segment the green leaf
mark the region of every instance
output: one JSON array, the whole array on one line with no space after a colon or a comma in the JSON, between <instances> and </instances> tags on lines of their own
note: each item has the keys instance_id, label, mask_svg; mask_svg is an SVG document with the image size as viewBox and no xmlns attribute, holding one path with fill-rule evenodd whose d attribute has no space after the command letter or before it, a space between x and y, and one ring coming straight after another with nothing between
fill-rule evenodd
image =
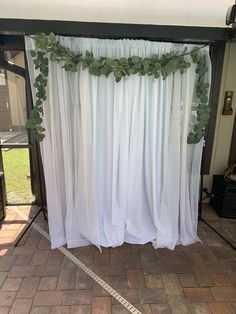
<instances>
[{"instance_id":1,"label":"green leaf","mask_svg":"<svg viewBox=\"0 0 236 314\"><path fill-rule=\"evenodd\" d=\"M137 69L141 69L142 67L142 62L140 61L135 63L134 62L134 67Z\"/></svg>"},{"instance_id":2,"label":"green leaf","mask_svg":"<svg viewBox=\"0 0 236 314\"><path fill-rule=\"evenodd\" d=\"M37 130L40 132L44 132L45 130L45 128L39 125L38 127L37 125Z\"/></svg>"},{"instance_id":3,"label":"green leaf","mask_svg":"<svg viewBox=\"0 0 236 314\"><path fill-rule=\"evenodd\" d=\"M198 109L203 109L208 108L208 105L204 104L199 104L198 107Z\"/></svg>"},{"instance_id":4,"label":"green leaf","mask_svg":"<svg viewBox=\"0 0 236 314\"><path fill-rule=\"evenodd\" d=\"M141 59L141 58L137 56L133 56L132 58L132 62L135 63L139 63Z\"/></svg>"},{"instance_id":5,"label":"green leaf","mask_svg":"<svg viewBox=\"0 0 236 314\"><path fill-rule=\"evenodd\" d=\"M34 135L36 141L41 142L45 136L44 134L35 132Z\"/></svg>"},{"instance_id":6,"label":"green leaf","mask_svg":"<svg viewBox=\"0 0 236 314\"><path fill-rule=\"evenodd\" d=\"M150 64L149 62L144 62L143 65L145 73L146 72L148 72Z\"/></svg>"},{"instance_id":7,"label":"green leaf","mask_svg":"<svg viewBox=\"0 0 236 314\"><path fill-rule=\"evenodd\" d=\"M134 68L133 69L132 67L128 69L129 75L132 75L138 73L138 69Z\"/></svg>"},{"instance_id":8,"label":"green leaf","mask_svg":"<svg viewBox=\"0 0 236 314\"><path fill-rule=\"evenodd\" d=\"M154 74L154 78L157 79L160 77L160 73L159 72L155 72Z\"/></svg>"},{"instance_id":9,"label":"green leaf","mask_svg":"<svg viewBox=\"0 0 236 314\"><path fill-rule=\"evenodd\" d=\"M196 143L196 141L195 137L193 133L190 133L188 137L187 142L188 144L192 144Z\"/></svg>"},{"instance_id":10,"label":"green leaf","mask_svg":"<svg viewBox=\"0 0 236 314\"><path fill-rule=\"evenodd\" d=\"M121 64L127 64L128 63L126 58L123 57L119 60Z\"/></svg>"},{"instance_id":11,"label":"green leaf","mask_svg":"<svg viewBox=\"0 0 236 314\"><path fill-rule=\"evenodd\" d=\"M90 55L91 55L89 51L85 50L87 51L85 53L86 57L90 57Z\"/></svg>"},{"instance_id":12,"label":"green leaf","mask_svg":"<svg viewBox=\"0 0 236 314\"><path fill-rule=\"evenodd\" d=\"M49 35L50 41L55 43L56 41L56 35L55 34L51 32Z\"/></svg>"},{"instance_id":13,"label":"green leaf","mask_svg":"<svg viewBox=\"0 0 236 314\"><path fill-rule=\"evenodd\" d=\"M35 118L35 121L39 126L42 122L43 121L41 117L37 117L39 118Z\"/></svg>"},{"instance_id":14,"label":"green leaf","mask_svg":"<svg viewBox=\"0 0 236 314\"><path fill-rule=\"evenodd\" d=\"M41 34L41 35L36 36L35 41L37 49L38 48L44 50L46 50L48 46L49 41L47 36L45 34Z\"/></svg>"},{"instance_id":15,"label":"green leaf","mask_svg":"<svg viewBox=\"0 0 236 314\"><path fill-rule=\"evenodd\" d=\"M203 121L207 122L209 118L209 114L207 113L203 113L205 114L200 114L197 116L197 120L199 121Z\"/></svg>"},{"instance_id":16,"label":"green leaf","mask_svg":"<svg viewBox=\"0 0 236 314\"><path fill-rule=\"evenodd\" d=\"M112 66L113 59L109 58L106 58L105 61L106 64L110 66L111 64Z\"/></svg>"},{"instance_id":17,"label":"green leaf","mask_svg":"<svg viewBox=\"0 0 236 314\"><path fill-rule=\"evenodd\" d=\"M39 106L43 104L43 101L41 99L37 99L36 102L36 106Z\"/></svg>"},{"instance_id":18,"label":"green leaf","mask_svg":"<svg viewBox=\"0 0 236 314\"><path fill-rule=\"evenodd\" d=\"M201 102L203 103L207 103L208 101L208 97L206 96L204 96L200 98Z\"/></svg>"},{"instance_id":19,"label":"green leaf","mask_svg":"<svg viewBox=\"0 0 236 314\"><path fill-rule=\"evenodd\" d=\"M43 114L43 107L35 106L34 109L42 114Z\"/></svg>"},{"instance_id":20,"label":"green leaf","mask_svg":"<svg viewBox=\"0 0 236 314\"><path fill-rule=\"evenodd\" d=\"M30 53L33 58L36 57L36 52L33 50L31 50Z\"/></svg>"},{"instance_id":21,"label":"green leaf","mask_svg":"<svg viewBox=\"0 0 236 314\"><path fill-rule=\"evenodd\" d=\"M199 61L200 57L199 53L197 52L199 51L192 51L191 54L192 59L194 63L197 63Z\"/></svg>"},{"instance_id":22,"label":"green leaf","mask_svg":"<svg viewBox=\"0 0 236 314\"><path fill-rule=\"evenodd\" d=\"M33 121L30 119L28 119L25 126L27 127L25 128L32 128L34 125Z\"/></svg>"}]
</instances>

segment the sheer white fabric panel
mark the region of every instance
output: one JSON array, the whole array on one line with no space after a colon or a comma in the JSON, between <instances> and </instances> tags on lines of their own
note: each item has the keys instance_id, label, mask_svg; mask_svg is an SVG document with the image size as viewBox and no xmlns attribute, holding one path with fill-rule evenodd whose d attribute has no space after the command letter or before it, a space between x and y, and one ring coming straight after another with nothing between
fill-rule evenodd
<instances>
[{"instance_id":1,"label":"sheer white fabric panel","mask_svg":"<svg viewBox=\"0 0 236 314\"><path fill-rule=\"evenodd\" d=\"M44 106L44 125L46 129L46 136L41 145L41 149L45 175L49 218L49 226L52 249L66 244L71 248L92 243L98 246L118 246L125 242L141 244L151 241L155 248L162 247L174 248L176 244L188 245L199 240L197 233L197 216L200 167L203 142L193 145L187 145L187 137L193 118L192 107L195 78L195 65L191 66L185 74L174 73L165 80L135 75L116 83L113 74L107 78L91 76L86 69L74 74L68 74L57 63L49 62L48 99ZM136 55L144 57L175 51L182 51L186 45L151 42L139 40L105 40L80 38L58 37L59 42L75 51L92 51L94 56L125 57ZM32 83L36 74L33 67L32 59L28 53L28 61ZM34 41L26 36L26 45L29 52L34 46ZM207 57L209 62L208 49L204 48ZM189 49L195 47L188 45Z\"/></svg>"}]
</instances>

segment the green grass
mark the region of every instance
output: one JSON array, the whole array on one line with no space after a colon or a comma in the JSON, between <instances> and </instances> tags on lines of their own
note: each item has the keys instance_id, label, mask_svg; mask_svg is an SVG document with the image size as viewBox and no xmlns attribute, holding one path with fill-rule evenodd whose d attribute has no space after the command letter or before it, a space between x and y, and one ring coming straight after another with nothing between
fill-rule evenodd
<instances>
[{"instance_id":1,"label":"green grass","mask_svg":"<svg viewBox=\"0 0 236 314\"><path fill-rule=\"evenodd\" d=\"M34 199L31 192L31 181L29 177L30 173L29 160L29 149L22 149L18 148L16 149L2 150L4 171L8 203L25 203L32 202Z\"/></svg>"}]
</instances>

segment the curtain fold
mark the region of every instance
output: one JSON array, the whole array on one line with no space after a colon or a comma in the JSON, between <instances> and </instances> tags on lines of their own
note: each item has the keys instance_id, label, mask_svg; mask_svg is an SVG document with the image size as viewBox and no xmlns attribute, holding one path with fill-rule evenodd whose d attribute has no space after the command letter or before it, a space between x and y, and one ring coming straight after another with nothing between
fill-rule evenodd
<instances>
[{"instance_id":1,"label":"curtain fold","mask_svg":"<svg viewBox=\"0 0 236 314\"><path fill-rule=\"evenodd\" d=\"M91 76L86 69L73 74L66 72L57 64L49 61L49 73L47 91L47 100L44 105L44 115L43 124L46 129L46 135L41 145L41 150L45 176L49 219L49 227L52 249L67 244L70 248L92 243L99 247L118 246L124 242L142 244L152 241L154 248L165 247L172 249L178 244L186 245L199 241L197 234L197 218L200 169L203 141L196 144L187 145L187 137L192 124L197 115L193 100L195 80L195 67L193 63L182 76L178 71L165 79L133 75L116 83L113 74L107 78ZM161 55L172 51L181 52L186 48L193 49L194 45L152 42L140 40L110 40L64 37L58 37L59 42L74 51L91 51L95 57L105 56L116 58L133 56L150 57L155 54ZM34 69L29 51L34 48L33 38L25 37L27 55L32 84L37 73ZM207 46L203 50L207 58L210 78L210 61Z\"/></svg>"}]
</instances>

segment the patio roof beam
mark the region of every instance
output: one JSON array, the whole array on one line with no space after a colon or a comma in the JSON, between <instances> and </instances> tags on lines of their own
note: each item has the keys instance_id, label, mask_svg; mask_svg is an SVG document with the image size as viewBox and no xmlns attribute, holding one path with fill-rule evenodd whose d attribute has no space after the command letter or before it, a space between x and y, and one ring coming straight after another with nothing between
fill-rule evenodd
<instances>
[{"instance_id":1,"label":"patio roof beam","mask_svg":"<svg viewBox=\"0 0 236 314\"><path fill-rule=\"evenodd\" d=\"M187 42L198 43L208 43L231 40L234 35L232 28L208 27L182 26L154 25L144 24L127 24L109 23L87 22L65 21L41 20L17 19L4 19L0 19L0 34L7 35L20 35L54 32L55 34L69 36L89 37L104 38L121 39L125 38L142 39L157 41Z\"/></svg>"}]
</instances>

